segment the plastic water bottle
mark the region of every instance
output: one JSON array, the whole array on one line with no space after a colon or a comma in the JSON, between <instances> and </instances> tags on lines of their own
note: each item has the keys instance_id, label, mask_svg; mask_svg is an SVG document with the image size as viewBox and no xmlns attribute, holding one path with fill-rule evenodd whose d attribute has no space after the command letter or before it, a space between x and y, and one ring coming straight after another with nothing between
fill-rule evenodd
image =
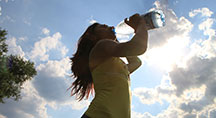
<instances>
[{"instance_id":1,"label":"plastic water bottle","mask_svg":"<svg viewBox=\"0 0 216 118\"><path fill-rule=\"evenodd\" d=\"M150 12L140 16L146 19L151 19L146 21L148 22L146 23L149 24L149 22L148 21L149 21L153 24L154 28L159 28L165 26L165 17L164 13L160 10L157 10Z\"/></svg>"},{"instance_id":2,"label":"plastic water bottle","mask_svg":"<svg viewBox=\"0 0 216 118\"><path fill-rule=\"evenodd\" d=\"M164 13L160 10L156 10L152 11L142 15L140 16L143 17L146 21L147 25L153 24L154 28L159 28L165 26L165 17ZM134 29L128 25L123 21L121 22L116 26L115 31L118 36L118 34L121 35L127 35L132 34L134 33Z\"/></svg>"}]
</instances>

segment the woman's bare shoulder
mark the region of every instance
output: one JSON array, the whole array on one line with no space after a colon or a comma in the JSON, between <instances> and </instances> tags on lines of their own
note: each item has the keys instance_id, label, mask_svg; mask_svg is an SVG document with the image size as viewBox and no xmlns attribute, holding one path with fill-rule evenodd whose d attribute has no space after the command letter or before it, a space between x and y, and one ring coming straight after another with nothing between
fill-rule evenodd
<instances>
[{"instance_id":1,"label":"woman's bare shoulder","mask_svg":"<svg viewBox=\"0 0 216 118\"><path fill-rule=\"evenodd\" d=\"M89 55L89 64L90 70L92 70L98 65L102 63L106 60L111 57L108 53L108 51L112 50L114 44L115 46L116 44L116 42L112 40L108 39L104 39L99 41L98 41L94 47L92 49Z\"/></svg>"},{"instance_id":2,"label":"woman's bare shoulder","mask_svg":"<svg viewBox=\"0 0 216 118\"><path fill-rule=\"evenodd\" d=\"M118 45L118 42L115 41L110 39L105 39L98 41L93 48L90 54L97 55L107 55L108 57L108 54L114 50L116 45Z\"/></svg>"}]
</instances>

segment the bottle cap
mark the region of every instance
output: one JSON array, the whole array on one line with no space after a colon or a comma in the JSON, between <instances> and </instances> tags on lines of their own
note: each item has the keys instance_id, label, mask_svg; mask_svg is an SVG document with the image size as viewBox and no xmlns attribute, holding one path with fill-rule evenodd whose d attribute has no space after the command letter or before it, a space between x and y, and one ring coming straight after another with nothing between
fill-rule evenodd
<instances>
[{"instance_id":1,"label":"bottle cap","mask_svg":"<svg viewBox=\"0 0 216 118\"><path fill-rule=\"evenodd\" d=\"M151 14L152 18L152 21L155 28L159 28L165 26L165 17L164 13L160 10L154 10L156 11L152 11L152 16Z\"/></svg>"},{"instance_id":2,"label":"bottle cap","mask_svg":"<svg viewBox=\"0 0 216 118\"><path fill-rule=\"evenodd\" d=\"M115 34L116 34L115 29L116 28L112 28L112 30L114 33Z\"/></svg>"}]
</instances>

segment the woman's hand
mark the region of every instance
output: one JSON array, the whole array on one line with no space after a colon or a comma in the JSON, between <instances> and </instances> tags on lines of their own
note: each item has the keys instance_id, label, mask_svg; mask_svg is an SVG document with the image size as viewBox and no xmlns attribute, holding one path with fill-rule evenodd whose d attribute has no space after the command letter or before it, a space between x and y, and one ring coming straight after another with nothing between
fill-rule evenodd
<instances>
[{"instance_id":1,"label":"woman's hand","mask_svg":"<svg viewBox=\"0 0 216 118\"><path fill-rule=\"evenodd\" d=\"M148 30L155 29L155 28L152 21L151 16L151 14L149 13L145 15L143 16L145 17L141 17L145 20L146 26L147 31Z\"/></svg>"},{"instance_id":2,"label":"woman's hand","mask_svg":"<svg viewBox=\"0 0 216 118\"><path fill-rule=\"evenodd\" d=\"M153 24L150 18L149 19L150 15L149 17L150 13L149 15L145 15L145 17L144 18L138 14L135 14L131 16L130 15L129 19L127 18L123 21L135 30L135 34L136 32L138 27L141 25L141 27L145 28L146 30L150 30L155 28L153 25Z\"/></svg>"},{"instance_id":3,"label":"woman's hand","mask_svg":"<svg viewBox=\"0 0 216 118\"><path fill-rule=\"evenodd\" d=\"M130 15L129 19L127 18L123 21L135 30L136 33L137 28L139 25L141 20L143 20L141 16L139 14L135 14L131 16Z\"/></svg>"},{"instance_id":4,"label":"woman's hand","mask_svg":"<svg viewBox=\"0 0 216 118\"><path fill-rule=\"evenodd\" d=\"M127 56L126 58L128 62L128 64L127 64L129 72L132 73L141 66L142 63L140 59L136 56Z\"/></svg>"}]
</instances>

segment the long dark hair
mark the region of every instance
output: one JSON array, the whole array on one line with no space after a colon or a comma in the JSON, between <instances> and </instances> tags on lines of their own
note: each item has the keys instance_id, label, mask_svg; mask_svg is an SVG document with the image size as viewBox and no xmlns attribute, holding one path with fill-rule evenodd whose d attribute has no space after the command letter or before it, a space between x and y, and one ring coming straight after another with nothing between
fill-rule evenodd
<instances>
[{"instance_id":1,"label":"long dark hair","mask_svg":"<svg viewBox=\"0 0 216 118\"><path fill-rule=\"evenodd\" d=\"M90 26L89 26L82 36L80 38L78 42L78 45L77 50L73 56L73 57L70 58L72 62L71 70L73 74L74 81L69 89L72 88L71 92L71 96L76 95L77 95L77 99L80 101L81 100L86 96L86 98L87 100L91 91L93 94L94 88L93 81L89 66L89 54L91 50L97 42L98 40L95 34L94 35L94 30L98 23L95 23Z\"/></svg>"}]
</instances>

